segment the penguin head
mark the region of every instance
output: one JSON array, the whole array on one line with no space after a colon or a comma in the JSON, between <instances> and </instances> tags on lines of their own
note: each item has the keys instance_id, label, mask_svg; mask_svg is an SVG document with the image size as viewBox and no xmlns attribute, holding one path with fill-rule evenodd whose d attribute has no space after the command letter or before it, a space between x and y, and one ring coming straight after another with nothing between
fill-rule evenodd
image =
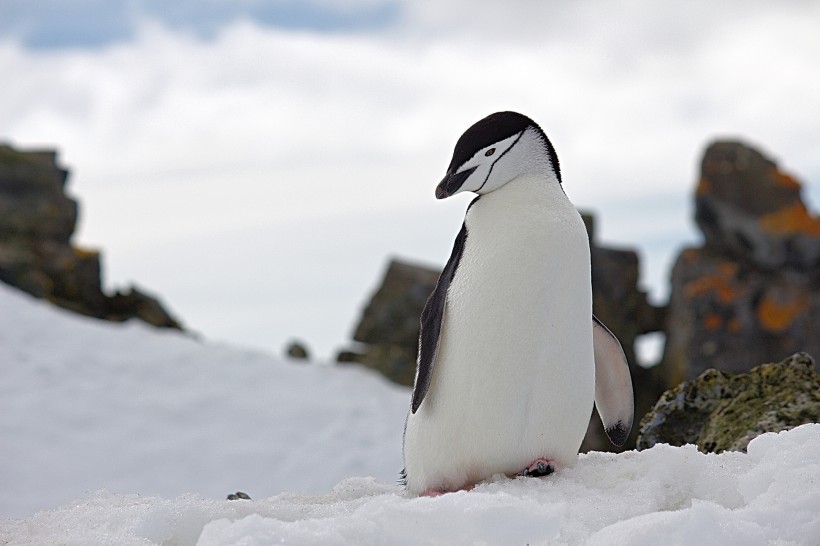
<instances>
[{"instance_id":1,"label":"penguin head","mask_svg":"<svg viewBox=\"0 0 820 546\"><path fill-rule=\"evenodd\" d=\"M560 168L555 150L540 127L528 117L518 113L506 111L492 114L471 126L457 141L451 162L444 178L436 188L435 195L439 200L464 191L470 191L481 195L495 190L521 175L529 173L543 173L561 183Z\"/></svg>"}]
</instances>

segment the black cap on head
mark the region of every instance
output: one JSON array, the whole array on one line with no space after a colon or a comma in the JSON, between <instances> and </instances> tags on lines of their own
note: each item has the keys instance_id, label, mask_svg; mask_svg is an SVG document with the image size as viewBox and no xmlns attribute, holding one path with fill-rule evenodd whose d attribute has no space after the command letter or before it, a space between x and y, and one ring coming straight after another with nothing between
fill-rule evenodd
<instances>
[{"instance_id":1,"label":"black cap on head","mask_svg":"<svg viewBox=\"0 0 820 546\"><path fill-rule=\"evenodd\" d=\"M478 151L487 146L521 132L530 126L539 133L543 140L559 182L561 181L560 170L557 155L548 139L541 128L530 118L520 113L509 111L492 113L469 127L458 140L455 147L451 162L447 171L451 173L474 155Z\"/></svg>"}]
</instances>

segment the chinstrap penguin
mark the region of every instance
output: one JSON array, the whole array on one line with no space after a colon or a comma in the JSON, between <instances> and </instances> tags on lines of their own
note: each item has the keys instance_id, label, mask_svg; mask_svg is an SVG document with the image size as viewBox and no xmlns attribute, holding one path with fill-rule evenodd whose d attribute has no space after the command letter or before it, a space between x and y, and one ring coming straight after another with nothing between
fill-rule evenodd
<instances>
[{"instance_id":1,"label":"chinstrap penguin","mask_svg":"<svg viewBox=\"0 0 820 546\"><path fill-rule=\"evenodd\" d=\"M625 442L633 421L632 385L625 357L617 338L592 314L589 241L581 217L563 191L558 156L543 130L528 117L514 112L498 112L478 121L459 138L445 176L434 192L439 200L465 191L479 194L469 205L449 259L422 313L416 377L404 434L404 479L409 494L430 495L465 489L496 474L542 476L575 461L595 402L610 440L618 446Z\"/></svg>"}]
</instances>

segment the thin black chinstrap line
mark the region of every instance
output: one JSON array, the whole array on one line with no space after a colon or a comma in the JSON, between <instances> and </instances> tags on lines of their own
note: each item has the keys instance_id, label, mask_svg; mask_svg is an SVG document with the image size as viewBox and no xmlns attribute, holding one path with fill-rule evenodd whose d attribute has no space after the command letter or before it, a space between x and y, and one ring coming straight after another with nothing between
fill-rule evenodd
<instances>
[{"instance_id":1,"label":"thin black chinstrap line","mask_svg":"<svg viewBox=\"0 0 820 546\"><path fill-rule=\"evenodd\" d=\"M527 129L523 129L518 135L518 136L508 149L506 149L492 164L485 179L479 188L474 192L477 192L481 190L488 180L495 165L500 159L514 147L523 135L526 130Z\"/></svg>"}]
</instances>

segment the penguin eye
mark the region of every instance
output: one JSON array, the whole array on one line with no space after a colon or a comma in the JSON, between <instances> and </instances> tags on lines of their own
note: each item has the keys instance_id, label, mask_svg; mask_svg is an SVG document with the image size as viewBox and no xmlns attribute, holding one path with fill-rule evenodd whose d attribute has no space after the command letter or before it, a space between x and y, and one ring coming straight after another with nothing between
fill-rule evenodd
<instances>
[{"instance_id":1,"label":"penguin eye","mask_svg":"<svg viewBox=\"0 0 820 546\"><path fill-rule=\"evenodd\" d=\"M491 148L487 150L484 155L487 157L492 156L495 152L495 148Z\"/></svg>"}]
</instances>

